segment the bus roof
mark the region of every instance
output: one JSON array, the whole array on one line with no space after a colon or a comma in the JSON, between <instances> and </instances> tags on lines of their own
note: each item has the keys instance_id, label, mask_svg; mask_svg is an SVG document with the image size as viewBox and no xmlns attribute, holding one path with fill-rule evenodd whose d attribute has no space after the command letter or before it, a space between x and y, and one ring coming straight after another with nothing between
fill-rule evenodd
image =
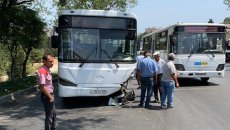
<instances>
[{"instance_id":1,"label":"bus roof","mask_svg":"<svg viewBox=\"0 0 230 130\"><path fill-rule=\"evenodd\" d=\"M226 25L225 24L213 23L176 23L176 24L163 28L160 29L153 32L147 34L143 36L144 38L156 33L161 32L167 30L168 30L168 29L173 27L173 28L177 26L225 26L226 28Z\"/></svg>"},{"instance_id":2,"label":"bus roof","mask_svg":"<svg viewBox=\"0 0 230 130\"><path fill-rule=\"evenodd\" d=\"M171 26L227 26L225 24L213 23L178 23L174 25Z\"/></svg>"},{"instance_id":3,"label":"bus roof","mask_svg":"<svg viewBox=\"0 0 230 130\"><path fill-rule=\"evenodd\" d=\"M100 10L85 10L81 9L83 10L61 10L61 13L60 11L59 16L62 15L76 15L80 16L78 15L82 16L80 15L85 16L96 16L111 17L115 17L128 18L132 18L137 19L136 15L132 13L128 13L117 11Z\"/></svg>"}]
</instances>

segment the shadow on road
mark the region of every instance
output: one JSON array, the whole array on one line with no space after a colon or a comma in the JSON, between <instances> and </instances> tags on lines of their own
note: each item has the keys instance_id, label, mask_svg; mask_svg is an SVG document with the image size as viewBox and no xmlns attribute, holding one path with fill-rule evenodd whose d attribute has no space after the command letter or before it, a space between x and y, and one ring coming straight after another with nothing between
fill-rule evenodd
<instances>
[{"instance_id":1,"label":"shadow on road","mask_svg":"<svg viewBox=\"0 0 230 130\"><path fill-rule=\"evenodd\" d=\"M179 78L178 81L180 85L180 87L195 87L199 86L197 87L206 86L215 86L219 85L211 82L203 82L199 79L195 78Z\"/></svg>"},{"instance_id":2,"label":"shadow on road","mask_svg":"<svg viewBox=\"0 0 230 130\"><path fill-rule=\"evenodd\" d=\"M107 97L77 97L67 98L63 98L57 97L59 98L57 104L58 102L57 108L60 109L70 109L81 108L94 107L107 106L109 98Z\"/></svg>"}]
</instances>

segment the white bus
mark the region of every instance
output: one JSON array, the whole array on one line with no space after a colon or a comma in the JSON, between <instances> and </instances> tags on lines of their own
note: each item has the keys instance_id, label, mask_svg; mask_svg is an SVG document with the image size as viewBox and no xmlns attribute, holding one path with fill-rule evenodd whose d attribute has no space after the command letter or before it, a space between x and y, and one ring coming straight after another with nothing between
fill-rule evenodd
<instances>
[{"instance_id":1,"label":"white bus","mask_svg":"<svg viewBox=\"0 0 230 130\"><path fill-rule=\"evenodd\" d=\"M108 96L120 90L127 82L135 68L136 44L136 32L137 26L136 15L131 13L126 13L114 11L92 10L62 10L58 18L58 26L56 29L57 36L52 36L52 44L53 48L58 48L58 74L59 78L58 87L59 91L58 92L60 97L104 96Z\"/></svg>"},{"instance_id":2,"label":"white bus","mask_svg":"<svg viewBox=\"0 0 230 130\"><path fill-rule=\"evenodd\" d=\"M219 78L224 77L225 53L225 30L226 28L224 24L204 23L179 23L174 25L173 25L163 29L147 34L143 38L143 50L148 50L153 52L156 51L160 51L163 59L167 59L167 54L172 52L177 56L174 62L180 78L200 78L203 82L207 82L211 78Z\"/></svg>"}]
</instances>

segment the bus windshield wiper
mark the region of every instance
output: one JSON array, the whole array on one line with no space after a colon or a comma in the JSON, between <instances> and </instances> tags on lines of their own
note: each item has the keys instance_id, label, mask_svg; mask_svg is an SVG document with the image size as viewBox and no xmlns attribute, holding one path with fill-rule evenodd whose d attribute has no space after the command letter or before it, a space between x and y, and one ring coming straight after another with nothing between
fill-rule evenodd
<instances>
[{"instance_id":1,"label":"bus windshield wiper","mask_svg":"<svg viewBox=\"0 0 230 130\"><path fill-rule=\"evenodd\" d=\"M84 60L80 55L75 52L74 51L74 55L76 55L80 60Z\"/></svg>"},{"instance_id":2,"label":"bus windshield wiper","mask_svg":"<svg viewBox=\"0 0 230 130\"><path fill-rule=\"evenodd\" d=\"M205 51L203 52L206 53L211 53L214 58L216 56L214 54L211 50L212 46L210 47Z\"/></svg>"},{"instance_id":3,"label":"bus windshield wiper","mask_svg":"<svg viewBox=\"0 0 230 130\"><path fill-rule=\"evenodd\" d=\"M195 50L199 45L198 43L191 51L189 56L187 57L191 57Z\"/></svg>"},{"instance_id":4,"label":"bus windshield wiper","mask_svg":"<svg viewBox=\"0 0 230 130\"><path fill-rule=\"evenodd\" d=\"M111 58L113 57L110 57L108 53L105 49L101 48L102 50L109 59L111 62L115 64L118 69L119 67L120 66L116 63L118 62L116 62Z\"/></svg>"},{"instance_id":5,"label":"bus windshield wiper","mask_svg":"<svg viewBox=\"0 0 230 130\"><path fill-rule=\"evenodd\" d=\"M190 53L188 57L191 57L194 52L196 48L193 48L193 49Z\"/></svg>"},{"instance_id":6,"label":"bus windshield wiper","mask_svg":"<svg viewBox=\"0 0 230 130\"><path fill-rule=\"evenodd\" d=\"M80 65L78 66L81 67L82 67L87 60L88 60L95 50L97 50L97 45L96 47L92 49L88 55L87 55L85 59L82 59L82 61Z\"/></svg>"}]
</instances>

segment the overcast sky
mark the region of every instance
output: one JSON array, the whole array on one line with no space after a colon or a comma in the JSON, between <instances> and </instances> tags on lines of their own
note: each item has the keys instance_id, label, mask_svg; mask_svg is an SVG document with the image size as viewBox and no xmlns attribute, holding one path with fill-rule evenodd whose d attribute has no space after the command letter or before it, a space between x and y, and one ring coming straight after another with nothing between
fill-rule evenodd
<instances>
[{"instance_id":1,"label":"overcast sky","mask_svg":"<svg viewBox=\"0 0 230 130\"><path fill-rule=\"evenodd\" d=\"M138 33L143 33L145 29L145 28L152 27L166 27L170 25L174 24L178 22L208 22L208 21L211 17L215 23L221 23L223 22L225 18L230 16L230 10L227 9L228 5L227 7L223 2L225 0L138 0L138 4L135 8L131 9L128 10L128 12L136 13L138 22L137 21Z\"/></svg>"}]
</instances>

